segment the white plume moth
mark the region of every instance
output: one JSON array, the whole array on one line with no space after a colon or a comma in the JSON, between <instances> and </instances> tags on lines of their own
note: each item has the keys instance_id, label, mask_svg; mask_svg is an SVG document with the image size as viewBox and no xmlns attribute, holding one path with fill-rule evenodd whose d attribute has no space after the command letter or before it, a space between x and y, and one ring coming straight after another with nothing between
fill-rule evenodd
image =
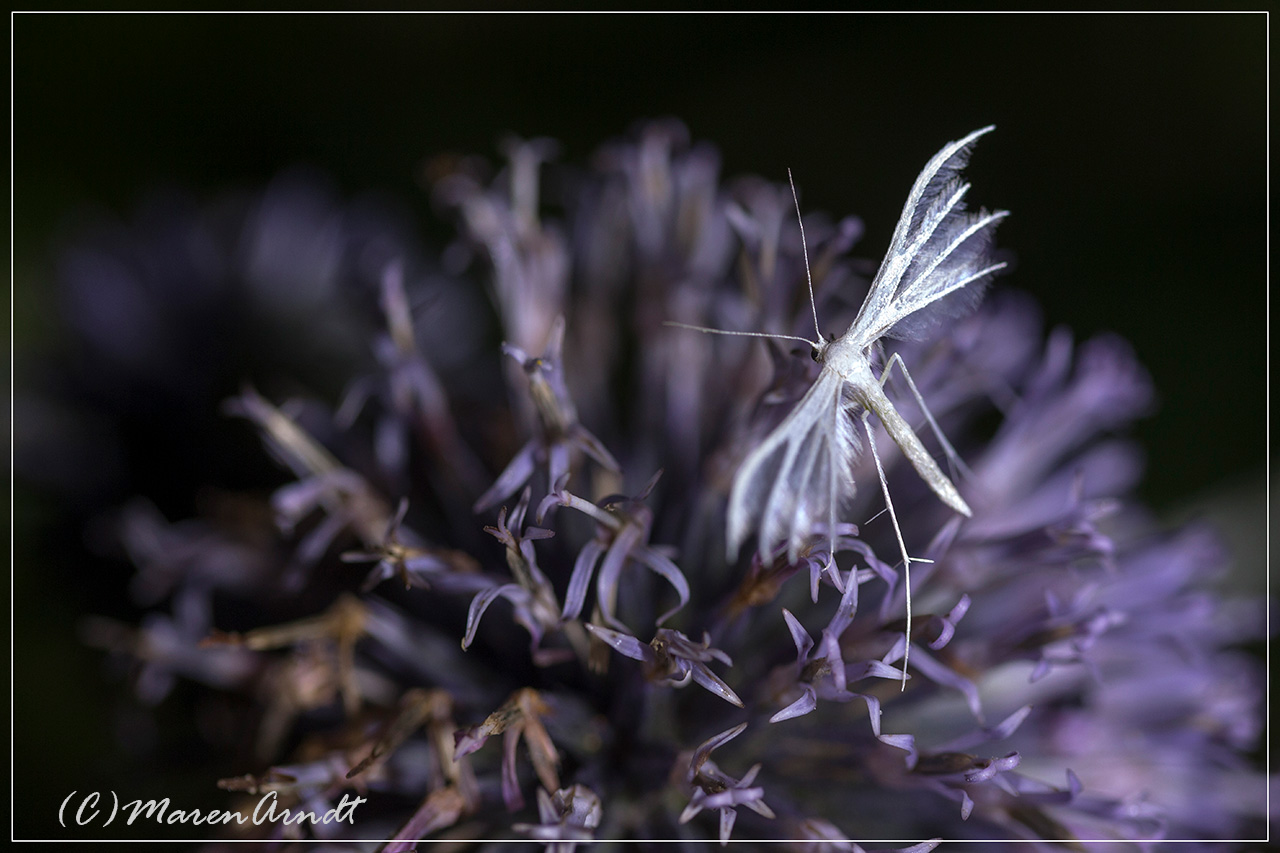
<instances>
[{"instance_id":1,"label":"white plume moth","mask_svg":"<svg viewBox=\"0 0 1280 853\"><path fill-rule=\"evenodd\" d=\"M792 562L820 524L824 525L834 554L836 527L841 508L856 492L850 468L863 447L854 418L861 409L862 432L868 441L903 561L907 624L903 668L904 687L911 633L910 562L907 551L868 418L873 412L918 473L944 503L968 518L971 510L882 389L895 363L948 457L956 458L897 353L891 356L878 378L872 368L882 337L919 340L944 321L974 310L991 275L1005 265L989 262L994 229L1008 211L968 212L963 201L970 186L958 177L976 140L993 129L990 125L944 147L928 162L912 187L887 252L855 320L843 334L828 340L819 331L811 275L808 282L818 340L751 332L729 332L693 326L700 331L793 339L808 342L822 368L812 387L779 426L745 457L734 479L728 504L727 545L731 560L754 528L758 533L758 549L762 557L784 542Z\"/></svg>"}]
</instances>

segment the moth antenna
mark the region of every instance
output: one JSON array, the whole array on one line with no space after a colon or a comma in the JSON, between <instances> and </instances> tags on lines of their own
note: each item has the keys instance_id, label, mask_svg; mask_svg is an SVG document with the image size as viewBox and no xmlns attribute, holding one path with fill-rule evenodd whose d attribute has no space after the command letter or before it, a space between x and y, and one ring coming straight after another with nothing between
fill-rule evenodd
<instances>
[{"instance_id":1,"label":"moth antenna","mask_svg":"<svg viewBox=\"0 0 1280 853\"><path fill-rule=\"evenodd\" d=\"M790 168L788 168L788 176L796 211L802 242L802 248L805 264L808 289L815 328L819 341L824 340L819 328L813 284L807 251L807 244L798 200L798 196Z\"/></svg>"},{"instance_id":2,"label":"moth antenna","mask_svg":"<svg viewBox=\"0 0 1280 853\"><path fill-rule=\"evenodd\" d=\"M723 330L671 321L664 321L663 325L714 334L741 336L749 336L790 340L801 341L815 347L819 344L802 337L779 334L756 332Z\"/></svg>"}]
</instances>

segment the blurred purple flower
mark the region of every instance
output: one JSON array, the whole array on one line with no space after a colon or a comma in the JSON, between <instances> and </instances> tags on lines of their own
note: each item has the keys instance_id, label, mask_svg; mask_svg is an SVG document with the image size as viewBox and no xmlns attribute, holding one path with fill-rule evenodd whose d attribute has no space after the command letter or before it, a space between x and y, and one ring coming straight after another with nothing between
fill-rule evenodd
<instances>
[{"instance_id":1,"label":"blurred purple flower","mask_svg":"<svg viewBox=\"0 0 1280 853\"><path fill-rule=\"evenodd\" d=\"M546 467L546 482L549 487L567 480L574 451L584 453L608 471L616 473L620 470L617 462L599 440L580 424L564 380L562 354L565 329L563 317L557 317L552 327L546 350L541 357L532 357L514 345L504 344L503 351L519 364L528 379L530 393L537 415L539 428L535 437L525 444L494 482L475 502L473 510L480 513L513 494L528 482L539 465Z\"/></svg>"}]
</instances>

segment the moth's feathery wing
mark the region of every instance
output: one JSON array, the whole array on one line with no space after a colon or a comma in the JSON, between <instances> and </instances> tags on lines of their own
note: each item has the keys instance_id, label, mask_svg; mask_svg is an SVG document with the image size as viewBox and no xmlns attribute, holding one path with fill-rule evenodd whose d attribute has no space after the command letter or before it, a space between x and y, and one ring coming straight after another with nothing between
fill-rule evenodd
<instances>
[{"instance_id":1,"label":"moth's feathery wing","mask_svg":"<svg viewBox=\"0 0 1280 853\"><path fill-rule=\"evenodd\" d=\"M854 323L848 331L864 347L885 335L906 339L922 338L943 319L963 315L978 305L986 279L1004 264L991 264L988 258L996 224L1008 213L1004 211L971 213L965 209L964 198L969 186L958 178L977 139L995 128L990 125L944 147L926 165L912 187L883 262Z\"/></svg>"},{"instance_id":2,"label":"moth's feathery wing","mask_svg":"<svg viewBox=\"0 0 1280 853\"><path fill-rule=\"evenodd\" d=\"M786 542L790 561L794 561L819 522L833 531L841 505L854 495L854 482L849 470L861 449L860 439L846 410L848 403L844 380L834 371L824 367L812 386L786 418L744 459L733 482L728 509L727 542L730 559L736 559L740 546L754 528L759 530L758 552L764 557L780 543Z\"/></svg>"}]
</instances>

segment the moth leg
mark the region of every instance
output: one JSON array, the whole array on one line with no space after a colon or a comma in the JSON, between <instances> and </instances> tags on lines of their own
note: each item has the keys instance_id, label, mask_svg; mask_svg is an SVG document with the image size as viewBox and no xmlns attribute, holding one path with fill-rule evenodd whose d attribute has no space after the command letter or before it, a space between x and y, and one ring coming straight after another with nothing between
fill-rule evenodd
<instances>
[{"instance_id":1,"label":"moth leg","mask_svg":"<svg viewBox=\"0 0 1280 853\"><path fill-rule=\"evenodd\" d=\"M907 678L912 620L910 573L910 564L913 558L908 555L905 543L891 499L885 474L876 446L873 431L869 422L869 412L863 412L862 423L866 434L881 486L886 505L895 533L903 560L904 572L904 585L906 605L906 618L904 656L902 666L903 678L901 683L904 691ZM918 562L929 562L918 558Z\"/></svg>"},{"instance_id":2,"label":"moth leg","mask_svg":"<svg viewBox=\"0 0 1280 853\"><path fill-rule=\"evenodd\" d=\"M968 479L973 479L973 472L962 460L940 428L909 373L899 353L895 352L889 359L878 381L882 388L886 383L891 369L896 364L899 368L913 396L924 415L931 430L939 442L952 469L950 472L953 480L957 479L956 474L957 470Z\"/></svg>"}]
</instances>

